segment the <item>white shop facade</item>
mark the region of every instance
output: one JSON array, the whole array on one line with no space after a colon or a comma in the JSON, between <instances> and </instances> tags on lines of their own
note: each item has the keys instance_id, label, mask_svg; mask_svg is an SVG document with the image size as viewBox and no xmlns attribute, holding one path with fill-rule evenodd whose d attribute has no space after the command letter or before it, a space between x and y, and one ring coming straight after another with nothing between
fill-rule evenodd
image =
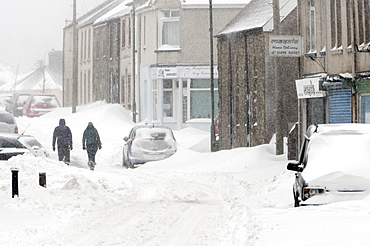
<instances>
[{"instance_id":1,"label":"white shop facade","mask_svg":"<svg viewBox=\"0 0 370 246\"><path fill-rule=\"evenodd\" d=\"M178 130L187 127L192 127L207 131L209 131L211 122L211 91L210 66L176 66L172 67L169 66L165 67L154 67L141 69L141 74L140 85L141 91L140 95L141 119L149 124L164 125ZM218 112L218 78L217 67L214 67L214 100L215 116Z\"/></svg>"}]
</instances>

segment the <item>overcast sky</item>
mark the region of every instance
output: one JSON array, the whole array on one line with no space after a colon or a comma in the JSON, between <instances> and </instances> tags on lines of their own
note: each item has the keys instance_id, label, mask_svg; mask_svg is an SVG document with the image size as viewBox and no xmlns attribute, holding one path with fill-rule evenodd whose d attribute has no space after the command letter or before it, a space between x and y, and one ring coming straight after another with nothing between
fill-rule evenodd
<instances>
[{"instance_id":1,"label":"overcast sky","mask_svg":"<svg viewBox=\"0 0 370 246\"><path fill-rule=\"evenodd\" d=\"M39 60L47 59L48 52L52 50L62 50L63 46L63 29L66 23L66 19L71 20L73 11L73 0L0 0L0 60L11 66L16 70L18 66L21 73L28 73L36 67L35 63ZM78 16L85 13L105 0L77 0L77 12Z\"/></svg>"}]
</instances>

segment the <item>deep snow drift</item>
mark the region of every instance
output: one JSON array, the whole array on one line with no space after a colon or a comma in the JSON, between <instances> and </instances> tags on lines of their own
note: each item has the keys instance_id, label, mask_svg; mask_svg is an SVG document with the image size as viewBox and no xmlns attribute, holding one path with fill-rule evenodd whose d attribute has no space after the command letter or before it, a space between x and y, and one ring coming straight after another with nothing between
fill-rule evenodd
<instances>
[{"instance_id":1,"label":"deep snow drift","mask_svg":"<svg viewBox=\"0 0 370 246\"><path fill-rule=\"evenodd\" d=\"M209 153L209 133L190 128L174 132L179 145L179 151L167 160L149 163L134 169L126 169L121 166L123 140L133 125L129 114L120 106L98 102L87 106L79 107L77 113L71 115L71 108L60 108L40 118L17 117L20 130L35 136L51 153L51 159L19 156L0 164L0 245L211 245L315 245L366 245L370 238L366 228L370 222L370 200L342 202L323 206L293 208L292 187L294 174L286 170L286 156L274 156L274 145L264 145L252 148L243 148ZM71 153L71 167L57 161L57 154L51 150L52 133L62 117L73 132L74 148ZM95 171L87 170L87 153L82 150L82 134L89 121L93 122L102 139L103 147L97 154L97 165ZM19 169L19 197L11 198L11 170L14 166ZM38 186L39 172L46 172L47 188Z\"/></svg>"}]
</instances>

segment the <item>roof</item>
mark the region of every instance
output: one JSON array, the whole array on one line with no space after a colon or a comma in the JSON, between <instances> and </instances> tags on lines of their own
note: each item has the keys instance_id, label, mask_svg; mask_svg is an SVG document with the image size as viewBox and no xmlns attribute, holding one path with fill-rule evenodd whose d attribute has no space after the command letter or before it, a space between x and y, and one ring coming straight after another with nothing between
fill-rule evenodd
<instances>
[{"instance_id":1,"label":"roof","mask_svg":"<svg viewBox=\"0 0 370 246\"><path fill-rule=\"evenodd\" d=\"M221 7L224 8L242 8L246 6L251 0L212 0L212 7L215 8ZM184 8L191 8L189 7L199 8L203 7L204 8L209 8L209 0L184 0L180 2Z\"/></svg>"},{"instance_id":2,"label":"roof","mask_svg":"<svg viewBox=\"0 0 370 246\"><path fill-rule=\"evenodd\" d=\"M54 75L46 66L45 70L45 75L43 73L43 69L42 67L25 75L18 80L15 89L17 91L42 91L45 86L45 90L62 90L61 81L56 77L60 77L54 73ZM0 91L10 91L14 90L14 83L7 83L0 87ZM44 77L45 76L45 80Z\"/></svg>"},{"instance_id":3,"label":"roof","mask_svg":"<svg viewBox=\"0 0 370 246\"><path fill-rule=\"evenodd\" d=\"M218 33L217 36L255 29L259 28L263 28L264 31L273 31L273 8L271 0L252 0L231 22L227 24L225 28ZM281 20L285 18L297 5L297 0L279 0L280 14L283 18Z\"/></svg>"},{"instance_id":4,"label":"roof","mask_svg":"<svg viewBox=\"0 0 370 246\"><path fill-rule=\"evenodd\" d=\"M105 22L112 19L119 18L119 17L130 13L132 6L130 5L132 2L132 0L124 0L124 1L107 12L102 15L94 21L94 25Z\"/></svg>"}]
</instances>

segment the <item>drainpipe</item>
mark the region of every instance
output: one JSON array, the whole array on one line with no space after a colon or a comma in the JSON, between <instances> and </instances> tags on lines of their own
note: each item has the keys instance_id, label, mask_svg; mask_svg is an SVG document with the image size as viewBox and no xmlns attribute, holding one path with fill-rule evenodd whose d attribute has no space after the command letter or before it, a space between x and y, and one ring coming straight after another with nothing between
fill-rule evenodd
<instances>
[{"instance_id":1,"label":"drainpipe","mask_svg":"<svg viewBox=\"0 0 370 246\"><path fill-rule=\"evenodd\" d=\"M357 48L356 44L357 42L356 35L356 31L355 12L354 14L355 9L355 5L354 0L350 0L350 23L352 27L351 30L351 38L352 36L351 44L353 52L352 71L352 82L355 86L356 84L356 80L357 80L356 76L357 64ZM358 107L357 108L359 97L356 91L352 88L352 92L353 90L355 94L354 98L355 97L353 101L352 112L354 112L352 115L352 122L358 122L360 113Z\"/></svg>"}]
</instances>

